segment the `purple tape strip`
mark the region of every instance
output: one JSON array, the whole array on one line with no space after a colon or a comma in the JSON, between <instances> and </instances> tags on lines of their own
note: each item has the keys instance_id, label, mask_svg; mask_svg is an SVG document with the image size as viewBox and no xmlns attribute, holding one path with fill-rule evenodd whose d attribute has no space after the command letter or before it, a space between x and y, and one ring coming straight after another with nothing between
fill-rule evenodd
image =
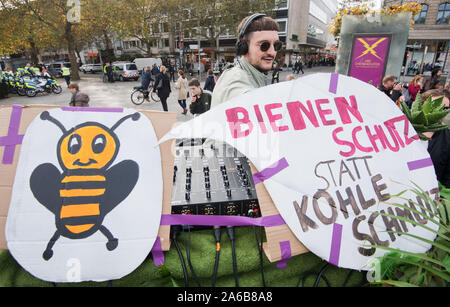
<instances>
[{"instance_id":1,"label":"purple tape strip","mask_svg":"<svg viewBox=\"0 0 450 307\"><path fill-rule=\"evenodd\" d=\"M254 184L256 185L269 179L282 171L288 167L289 167L289 165L286 159L284 158L279 161L273 165L260 172L253 175Z\"/></svg>"},{"instance_id":2,"label":"purple tape strip","mask_svg":"<svg viewBox=\"0 0 450 307\"><path fill-rule=\"evenodd\" d=\"M71 112L102 112L119 113L123 113L124 109L122 108L100 108L82 107L64 107L60 108L64 111Z\"/></svg>"},{"instance_id":3,"label":"purple tape strip","mask_svg":"<svg viewBox=\"0 0 450 307\"><path fill-rule=\"evenodd\" d=\"M339 79L339 74L335 73L334 72L331 76L331 78L329 90L330 93L337 94L338 83Z\"/></svg>"},{"instance_id":4,"label":"purple tape strip","mask_svg":"<svg viewBox=\"0 0 450 307\"><path fill-rule=\"evenodd\" d=\"M3 158L2 163L6 165L9 165L13 163L16 145L22 144L23 139L24 135L18 135L19 128L21 120L22 114L22 106L14 105L12 109L8 132L8 136L0 138L0 146L5 146Z\"/></svg>"},{"instance_id":5,"label":"purple tape strip","mask_svg":"<svg viewBox=\"0 0 450 307\"><path fill-rule=\"evenodd\" d=\"M291 246L289 241L282 241L284 242L280 242L280 247L282 256L282 260L277 263L277 268L280 269L286 269L287 267L287 260L291 258L292 256L291 250Z\"/></svg>"},{"instance_id":6,"label":"purple tape strip","mask_svg":"<svg viewBox=\"0 0 450 307\"><path fill-rule=\"evenodd\" d=\"M410 171L411 171L428 167L433 166L433 162L431 158L426 158L428 159L425 159L409 162L407 164Z\"/></svg>"},{"instance_id":7,"label":"purple tape strip","mask_svg":"<svg viewBox=\"0 0 450 307\"><path fill-rule=\"evenodd\" d=\"M160 237L158 236L151 251L151 252L153 256L153 261L155 266L159 266L164 264L165 263L164 254L162 250L162 247Z\"/></svg>"},{"instance_id":8,"label":"purple tape strip","mask_svg":"<svg viewBox=\"0 0 450 307\"><path fill-rule=\"evenodd\" d=\"M336 266L338 266L339 262L341 248L342 234L343 226L337 223L334 224L332 239L330 255L329 262L330 263Z\"/></svg>"},{"instance_id":9,"label":"purple tape strip","mask_svg":"<svg viewBox=\"0 0 450 307\"><path fill-rule=\"evenodd\" d=\"M162 215L161 222L161 226L176 225L206 226L253 226L272 227L279 226L287 224L280 215L276 215L258 218L252 218L237 216L211 216L189 215Z\"/></svg>"}]
</instances>

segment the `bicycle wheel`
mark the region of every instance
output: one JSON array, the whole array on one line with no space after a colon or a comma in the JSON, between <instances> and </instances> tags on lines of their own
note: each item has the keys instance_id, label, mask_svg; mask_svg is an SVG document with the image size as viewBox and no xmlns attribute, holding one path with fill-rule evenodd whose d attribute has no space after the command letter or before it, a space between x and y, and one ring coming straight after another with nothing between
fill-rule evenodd
<instances>
[{"instance_id":1,"label":"bicycle wheel","mask_svg":"<svg viewBox=\"0 0 450 307\"><path fill-rule=\"evenodd\" d=\"M136 105L141 105L145 100L145 96L143 92L139 90L135 90L131 95L131 101Z\"/></svg>"},{"instance_id":2,"label":"bicycle wheel","mask_svg":"<svg viewBox=\"0 0 450 307\"><path fill-rule=\"evenodd\" d=\"M158 93L152 92L150 93L151 99L155 102L160 102L160 99L158 95L156 94Z\"/></svg>"}]
</instances>

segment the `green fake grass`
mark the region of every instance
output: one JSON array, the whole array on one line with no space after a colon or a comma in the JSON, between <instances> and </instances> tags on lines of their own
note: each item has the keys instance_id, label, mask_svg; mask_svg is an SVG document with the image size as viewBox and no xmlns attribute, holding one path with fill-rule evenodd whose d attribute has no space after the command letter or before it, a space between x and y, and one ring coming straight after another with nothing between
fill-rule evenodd
<instances>
[{"instance_id":1,"label":"green fake grass","mask_svg":"<svg viewBox=\"0 0 450 307\"><path fill-rule=\"evenodd\" d=\"M155 267L151 255L133 272L119 280L99 283L91 282L85 282L74 284L54 284L40 280L30 274L17 263L8 251L0 251L0 287L66 287L70 286L83 287L105 287L109 285L115 287L171 287L176 286L185 287L184 277L179 256L173 243L170 252L164 252L166 272L160 267ZM301 286L302 277L309 276L305 281L305 286L309 287L313 286L319 272L328 263L311 253L296 256L288 260L286 269L278 269L276 263L270 263L263 253L264 276L267 287L294 287ZM239 283L239 287L263 287L262 283L259 256L253 227L240 227L235 229L235 243ZM216 244L211 230L190 231L190 255L192 265L202 287L211 287L216 251ZM233 272L231 246L225 229L222 229L221 252L216 287L235 287L235 280ZM366 272L361 272L342 269L329 265L323 275L324 275L332 287L342 287L350 273L350 277L347 282L346 287L356 287L368 284L365 277ZM186 248L189 243L189 232L184 231L179 236L177 241L184 256L189 276L189 287L199 287L190 270L186 257ZM328 286L322 279L318 286ZM309 275L312 271L315 275Z\"/></svg>"}]
</instances>

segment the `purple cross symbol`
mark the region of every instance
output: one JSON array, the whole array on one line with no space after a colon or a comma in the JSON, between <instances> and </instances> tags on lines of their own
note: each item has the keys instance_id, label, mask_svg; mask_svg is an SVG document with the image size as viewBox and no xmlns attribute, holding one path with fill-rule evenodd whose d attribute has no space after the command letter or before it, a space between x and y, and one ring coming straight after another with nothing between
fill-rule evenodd
<instances>
[{"instance_id":1,"label":"purple cross symbol","mask_svg":"<svg viewBox=\"0 0 450 307\"><path fill-rule=\"evenodd\" d=\"M8 134L7 136L0 137L0 147L3 146L5 147L4 152L2 163L6 165L13 164L15 149L16 146L22 144L23 139L24 135L18 135L20 123L22 115L22 106L13 105L12 112L9 125Z\"/></svg>"}]
</instances>

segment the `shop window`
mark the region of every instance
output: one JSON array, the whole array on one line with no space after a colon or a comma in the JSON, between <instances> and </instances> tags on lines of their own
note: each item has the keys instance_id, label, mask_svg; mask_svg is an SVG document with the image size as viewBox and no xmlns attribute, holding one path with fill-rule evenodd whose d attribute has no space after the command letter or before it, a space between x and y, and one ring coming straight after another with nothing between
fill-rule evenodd
<instances>
[{"instance_id":1,"label":"shop window","mask_svg":"<svg viewBox=\"0 0 450 307\"><path fill-rule=\"evenodd\" d=\"M426 19L428 11L428 7L430 7L426 4L421 4L423 7L419 14L415 16L415 24L425 24Z\"/></svg>"},{"instance_id":2,"label":"shop window","mask_svg":"<svg viewBox=\"0 0 450 307\"><path fill-rule=\"evenodd\" d=\"M437 17L436 22L436 24L448 24L450 19L450 2L446 2L439 5Z\"/></svg>"}]
</instances>

